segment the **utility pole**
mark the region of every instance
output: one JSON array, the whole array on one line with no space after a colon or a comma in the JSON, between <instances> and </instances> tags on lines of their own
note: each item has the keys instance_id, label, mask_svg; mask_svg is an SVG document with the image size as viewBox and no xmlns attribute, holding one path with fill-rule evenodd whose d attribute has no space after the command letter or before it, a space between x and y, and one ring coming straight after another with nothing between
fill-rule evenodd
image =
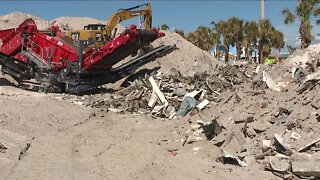
<instances>
[{"instance_id":1,"label":"utility pole","mask_svg":"<svg viewBox=\"0 0 320 180\"><path fill-rule=\"evenodd\" d=\"M260 0L260 20L264 20L264 1L266 0Z\"/></svg>"}]
</instances>

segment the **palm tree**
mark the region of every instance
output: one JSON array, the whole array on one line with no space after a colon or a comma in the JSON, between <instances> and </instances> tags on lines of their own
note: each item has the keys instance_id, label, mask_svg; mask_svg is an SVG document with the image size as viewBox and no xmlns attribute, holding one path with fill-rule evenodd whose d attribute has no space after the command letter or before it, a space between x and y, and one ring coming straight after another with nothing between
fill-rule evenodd
<instances>
[{"instance_id":1,"label":"palm tree","mask_svg":"<svg viewBox=\"0 0 320 180\"><path fill-rule=\"evenodd\" d=\"M214 45L213 40L213 35L212 31L209 27L203 26L199 26L196 31L192 32L190 32L187 36L187 40L189 41L198 47L206 51L209 51L213 46Z\"/></svg>"},{"instance_id":2,"label":"palm tree","mask_svg":"<svg viewBox=\"0 0 320 180\"><path fill-rule=\"evenodd\" d=\"M284 38L284 34L281 32L277 30L275 30L272 34L272 47L276 48L278 50L278 54L276 56L276 61L280 60L279 59L278 55L279 56L280 55L281 51L281 50L284 46L285 45Z\"/></svg>"},{"instance_id":3,"label":"palm tree","mask_svg":"<svg viewBox=\"0 0 320 180\"><path fill-rule=\"evenodd\" d=\"M161 30L165 30L165 31L169 30L169 26L166 24L162 24L160 27Z\"/></svg>"},{"instance_id":4,"label":"palm tree","mask_svg":"<svg viewBox=\"0 0 320 180\"><path fill-rule=\"evenodd\" d=\"M223 42L223 46L225 50L225 63L227 63L228 62L230 46L231 46L233 41L231 28L233 28L230 25L230 21L223 21L221 27L222 25L222 32Z\"/></svg>"},{"instance_id":5,"label":"palm tree","mask_svg":"<svg viewBox=\"0 0 320 180\"><path fill-rule=\"evenodd\" d=\"M299 0L295 9L295 13L291 12L288 8L283 9L281 14L285 16L284 23L287 24L291 24L295 22L296 18L299 18L300 24L299 30L301 41L301 48L307 48L311 43L311 42L314 38L311 33L312 27L310 20L312 16L319 16L320 14L319 0ZM320 19L318 19L316 24L320 24Z\"/></svg>"},{"instance_id":6,"label":"palm tree","mask_svg":"<svg viewBox=\"0 0 320 180\"><path fill-rule=\"evenodd\" d=\"M281 32L277 30L274 30L272 33L272 47L276 48L277 49L279 54L280 54L281 50L284 46L285 45L284 38L284 34Z\"/></svg>"},{"instance_id":7,"label":"palm tree","mask_svg":"<svg viewBox=\"0 0 320 180\"><path fill-rule=\"evenodd\" d=\"M250 61L251 59L252 49L255 49L256 47L258 36L258 24L254 21L249 21L251 22L246 21L244 27L244 36L243 43L245 51L246 57L246 59Z\"/></svg>"},{"instance_id":8,"label":"palm tree","mask_svg":"<svg viewBox=\"0 0 320 180\"><path fill-rule=\"evenodd\" d=\"M244 36L243 30L244 32L244 24L243 20L240 19L236 17L233 17L228 20L228 21L230 28L230 29L232 36L232 46L235 46L237 51L237 60L241 59L240 58L241 51L242 49L242 45L244 37L243 34Z\"/></svg>"},{"instance_id":9,"label":"palm tree","mask_svg":"<svg viewBox=\"0 0 320 180\"><path fill-rule=\"evenodd\" d=\"M259 25L258 47L259 55L259 62L260 64L264 63L264 57L268 55L271 51L271 40L272 33L274 30L274 28L271 23L270 20L266 19L268 20L260 20Z\"/></svg>"},{"instance_id":10,"label":"palm tree","mask_svg":"<svg viewBox=\"0 0 320 180\"><path fill-rule=\"evenodd\" d=\"M213 21L210 23L213 25L213 29L214 43L216 46L216 51L215 49L216 53L215 56L216 58L220 57L220 52L221 38L223 27L223 21L220 21L216 23L217 22Z\"/></svg>"},{"instance_id":11,"label":"palm tree","mask_svg":"<svg viewBox=\"0 0 320 180\"><path fill-rule=\"evenodd\" d=\"M259 63L264 63L264 57L266 57L270 55L272 47L274 47L278 49L280 51L282 47L283 49L284 43L284 38L283 33L280 32L275 29L272 25L269 19L265 20L260 20L258 28L258 41L259 59Z\"/></svg>"}]
</instances>

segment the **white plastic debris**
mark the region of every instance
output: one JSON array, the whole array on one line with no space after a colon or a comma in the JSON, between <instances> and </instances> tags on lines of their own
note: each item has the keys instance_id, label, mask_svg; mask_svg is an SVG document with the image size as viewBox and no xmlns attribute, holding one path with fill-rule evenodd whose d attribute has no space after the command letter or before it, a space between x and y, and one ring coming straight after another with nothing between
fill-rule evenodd
<instances>
[{"instance_id":1,"label":"white plastic debris","mask_svg":"<svg viewBox=\"0 0 320 180\"><path fill-rule=\"evenodd\" d=\"M166 107L169 105L167 100L166 99L164 95L161 91L159 87L156 83L156 82L152 76L150 76L149 81L151 84L153 88L153 90L157 95L163 104L165 108Z\"/></svg>"},{"instance_id":2,"label":"white plastic debris","mask_svg":"<svg viewBox=\"0 0 320 180\"><path fill-rule=\"evenodd\" d=\"M196 106L199 110L201 110L209 104L209 101L206 99L204 100L199 104Z\"/></svg>"}]
</instances>

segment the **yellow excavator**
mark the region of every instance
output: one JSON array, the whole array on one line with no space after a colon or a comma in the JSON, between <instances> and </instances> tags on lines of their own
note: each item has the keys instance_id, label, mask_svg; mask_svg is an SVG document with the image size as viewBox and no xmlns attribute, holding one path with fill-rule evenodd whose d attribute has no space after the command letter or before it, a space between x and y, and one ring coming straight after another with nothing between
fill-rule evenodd
<instances>
[{"instance_id":1,"label":"yellow excavator","mask_svg":"<svg viewBox=\"0 0 320 180\"><path fill-rule=\"evenodd\" d=\"M67 36L71 38L73 40L74 44L76 44L81 40L88 41L90 37L94 42L94 46L98 48L104 45L107 41L111 39L116 35L117 29L115 28L117 24L125 20L130 19L136 17L142 17L143 15L143 25L144 29L151 29L152 23L152 14L151 7L150 3L145 3L147 4L144 4L133 7L126 9L120 9L115 13L111 15L107 24L90 24L86 26L85 25L83 30L73 30L68 32Z\"/></svg>"}]
</instances>

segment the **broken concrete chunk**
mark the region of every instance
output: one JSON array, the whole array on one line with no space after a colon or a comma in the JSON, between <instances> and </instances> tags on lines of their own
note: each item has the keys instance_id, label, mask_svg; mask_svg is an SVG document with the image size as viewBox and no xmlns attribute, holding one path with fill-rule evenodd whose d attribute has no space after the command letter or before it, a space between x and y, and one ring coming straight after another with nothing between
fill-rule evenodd
<instances>
[{"instance_id":1,"label":"broken concrete chunk","mask_svg":"<svg viewBox=\"0 0 320 180\"><path fill-rule=\"evenodd\" d=\"M243 118L237 117L237 119L235 119L235 123L237 124L246 122L249 123L253 122L254 121L254 117L252 116L248 116L250 117Z\"/></svg>"},{"instance_id":2,"label":"broken concrete chunk","mask_svg":"<svg viewBox=\"0 0 320 180\"><path fill-rule=\"evenodd\" d=\"M253 125L253 129L258 133L260 133L266 131L267 127L267 124L260 122L256 121Z\"/></svg>"},{"instance_id":3,"label":"broken concrete chunk","mask_svg":"<svg viewBox=\"0 0 320 180\"><path fill-rule=\"evenodd\" d=\"M283 116L279 117L274 117L269 120L270 123L277 125L277 126L282 124L286 122L288 119L286 116Z\"/></svg>"},{"instance_id":4,"label":"broken concrete chunk","mask_svg":"<svg viewBox=\"0 0 320 180\"><path fill-rule=\"evenodd\" d=\"M188 136L187 140L186 141L187 144L191 144L195 142L201 141L203 139L200 137L192 136Z\"/></svg>"},{"instance_id":5,"label":"broken concrete chunk","mask_svg":"<svg viewBox=\"0 0 320 180\"><path fill-rule=\"evenodd\" d=\"M223 144L227 135L227 134L220 133L219 135L218 135L214 138L213 139L215 145L219 147Z\"/></svg>"},{"instance_id":6,"label":"broken concrete chunk","mask_svg":"<svg viewBox=\"0 0 320 180\"><path fill-rule=\"evenodd\" d=\"M212 120L212 122L206 125L200 127L203 129L203 132L208 139L213 139L211 138L215 137L220 134L222 130L222 126L216 121L218 120Z\"/></svg>"},{"instance_id":7,"label":"broken concrete chunk","mask_svg":"<svg viewBox=\"0 0 320 180\"><path fill-rule=\"evenodd\" d=\"M216 161L219 161L225 164L231 164L238 165L243 167L247 167L249 165L243 161L240 160L237 156L233 155L228 152L224 150L222 150L222 155L216 159L218 160Z\"/></svg>"},{"instance_id":8,"label":"broken concrete chunk","mask_svg":"<svg viewBox=\"0 0 320 180\"><path fill-rule=\"evenodd\" d=\"M255 137L257 135L255 131L252 127L249 127L248 129L247 127L246 134L248 137Z\"/></svg>"},{"instance_id":9,"label":"broken concrete chunk","mask_svg":"<svg viewBox=\"0 0 320 180\"><path fill-rule=\"evenodd\" d=\"M278 134L274 134L275 139L276 141L274 142L278 142L278 144L282 147L280 147L275 144L276 146L277 151L279 151L285 153L287 155L292 155L293 153L294 152L290 149L290 145L288 143L287 145L285 141L284 143L284 138L282 136Z\"/></svg>"},{"instance_id":10,"label":"broken concrete chunk","mask_svg":"<svg viewBox=\"0 0 320 180\"><path fill-rule=\"evenodd\" d=\"M195 125L191 125L192 128L194 132L194 136L195 135L199 136L199 134L203 134L204 135L210 140L215 137L221 133L222 129L221 125L215 120L210 121L212 122L208 122L204 123L203 121L198 120L197 123L199 124Z\"/></svg>"},{"instance_id":11,"label":"broken concrete chunk","mask_svg":"<svg viewBox=\"0 0 320 180\"><path fill-rule=\"evenodd\" d=\"M276 155L277 156L272 156L269 158L269 162L272 169L279 172L284 172L289 170L290 166L290 161L288 157L283 157Z\"/></svg>"},{"instance_id":12,"label":"broken concrete chunk","mask_svg":"<svg viewBox=\"0 0 320 180\"><path fill-rule=\"evenodd\" d=\"M225 138L225 140L223 144L224 147L229 145L229 144L233 138L234 137L234 133L233 132L229 132Z\"/></svg>"},{"instance_id":13,"label":"broken concrete chunk","mask_svg":"<svg viewBox=\"0 0 320 180\"><path fill-rule=\"evenodd\" d=\"M224 119L220 121L221 125L226 129L228 129L234 124L234 120L233 117L229 117L229 118Z\"/></svg>"},{"instance_id":14,"label":"broken concrete chunk","mask_svg":"<svg viewBox=\"0 0 320 180\"><path fill-rule=\"evenodd\" d=\"M247 165L251 165L255 163L256 161L255 157L253 155L249 155L244 157L244 161L245 161Z\"/></svg>"},{"instance_id":15,"label":"broken concrete chunk","mask_svg":"<svg viewBox=\"0 0 320 180\"><path fill-rule=\"evenodd\" d=\"M320 80L320 70L318 70L318 71L314 73L307 76L306 77L302 84L304 84L309 81L314 80Z\"/></svg>"},{"instance_id":16,"label":"broken concrete chunk","mask_svg":"<svg viewBox=\"0 0 320 180\"><path fill-rule=\"evenodd\" d=\"M260 154L255 155L255 159L260 160L264 159L266 156L271 156L275 154L275 152L271 149L269 149L269 150Z\"/></svg>"},{"instance_id":17,"label":"broken concrete chunk","mask_svg":"<svg viewBox=\"0 0 320 180\"><path fill-rule=\"evenodd\" d=\"M304 153L296 153L292 155L291 158L292 161L310 161L312 160L312 156L310 154Z\"/></svg>"},{"instance_id":18,"label":"broken concrete chunk","mask_svg":"<svg viewBox=\"0 0 320 180\"><path fill-rule=\"evenodd\" d=\"M185 95L186 93L186 89L184 88L177 88L174 92L174 94L178 96L179 97L181 97Z\"/></svg>"},{"instance_id":19,"label":"broken concrete chunk","mask_svg":"<svg viewBox=\"0 0 320 180\"><path fill-rule=\"evenodd\" d=\"M242 145L246 143L246 140L243 133L238 129L237 129L235 130L234 131L234 135L237 140L238 141L240 145Z\"/></svg>"},{"instance_id":20,"label":"broken concrete chunk","mask_svg":"<svg viewBox=\"0 0 320 180\"><path fill-rule=\"evenodd\" d=\"M272 141L270 140L263 140L263 144L262 148L263 152L265 152L270 149L272 148Z\"/></svg>"},{"instance_id":21,"label":"broken concrete chunk","mask_svg":"<svg viewBox=\"0 0 320 180\"><path fill-rule=\"evenodd\" d=\"M302 152L310 147L316 143L320 141L320 138L316 139L312 141L309 143L308 143L302 147L300 148L299 148L298 152Z\"/></svg>"},{"instance_id":22,"label":"broken concrete chunk","mask_svg":"<svg viewBox=\"0 0 320 180\"><path fill-rule=\"evenodd\" d=\"M279 92L281 91L280 85L279 87L278 85L271 77L267 72L263 71L263 80L271 90Z\"/></svg>"},{"instance_id":23,"label":"broken concrete chunk","mask_svg":"<svg viewBox=\"0 0 320 180\"><path fill-rule=\"evenodd\" d=\"M305 177L312 177L319 178L320 176L320 161L293 161L292 164L292 171L295 175Z\"/></svg>"}]
</instances>

